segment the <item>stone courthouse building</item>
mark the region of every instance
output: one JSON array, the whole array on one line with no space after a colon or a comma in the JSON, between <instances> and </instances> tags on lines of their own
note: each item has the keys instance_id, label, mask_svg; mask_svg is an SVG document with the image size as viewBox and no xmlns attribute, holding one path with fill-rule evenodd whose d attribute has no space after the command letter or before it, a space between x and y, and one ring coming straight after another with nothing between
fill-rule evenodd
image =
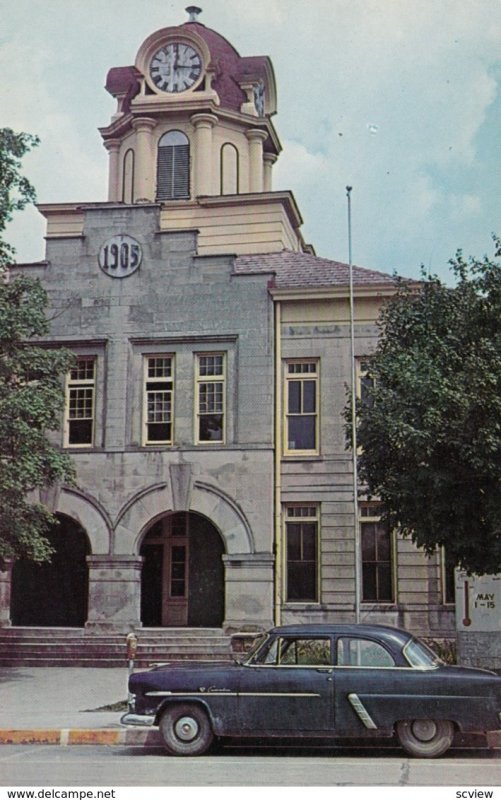
<instances>
[{"instance_id":1,"label":"stone courthouse building","mask_svg":"<svg viewBox=\"0 0 501 800\"><path fill-rule=\"evenodd\" d=\"M89 634L160 629L168 636L182 629L216 629L226 633L260 629L276 623L352 621L356 613L356 572L360 572L360 619L404 626L436 639L454 632L453 582L439 555L431 560L379 523L377 502L354 502L351 453L345 449L343 412L351 371L348 265L318 257L301 235L301 217L292 192L272 190L272 170L282 148L273 121L278 95L270 58L240 55L230 42L198 20L199 9L190 6L188 22L156 31L141 44L133 65L110 69L105 87L116 100L116 113L100 131L109 156L109 194L107 202L38 205L47 222L45 261L16 268L41 280L50 297L52 328L45 346L63 345L77 357L65 383L65 415L55 441L74 458L78 484L51 489L41 497L57 514L62 524L51 535L56 551L51 567L19 563L2 575L1 624L7 628L77 628ZM375 348L378 310L396 288L391 276L354 266L355 341L360 391L365 383L365 360Z\"/></svg>"}]
</instances>

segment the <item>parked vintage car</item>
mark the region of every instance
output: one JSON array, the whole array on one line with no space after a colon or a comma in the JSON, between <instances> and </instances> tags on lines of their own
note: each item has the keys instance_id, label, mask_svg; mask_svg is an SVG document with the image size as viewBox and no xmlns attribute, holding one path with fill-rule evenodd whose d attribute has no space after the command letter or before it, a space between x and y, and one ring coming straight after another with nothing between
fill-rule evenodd
<instances>
[{"instance_id":1,"label":"parked vintage car","mask_svg":"<svg viewBox=\"0 0 501 800\"><path fill-rule=\"evenodd\" d=\"M199 755L207 751L215 737L266 737L332 738L395 735L403 748L414 757L434 757L442 755L450 746L456 731L489 731L501 728L501 677L489 671L463 667L447 666L421 641L403 630L379 625L318 625L278 626L260 637L241 663L198 663L162 665L145 672L132 674L129 681L129 711L122 719L123 724L158 725L168 753L179 755Z\"/></svg>"}]
</instances>

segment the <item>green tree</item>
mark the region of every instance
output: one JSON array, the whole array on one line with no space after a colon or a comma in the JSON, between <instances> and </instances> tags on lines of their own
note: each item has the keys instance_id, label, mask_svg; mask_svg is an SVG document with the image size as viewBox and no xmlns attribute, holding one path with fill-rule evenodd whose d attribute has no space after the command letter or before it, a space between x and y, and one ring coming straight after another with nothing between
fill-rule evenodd
<instances>
[{"instance_id":1,"label":"green tree","mask_svg":"<svg viewBox=\"0 0 501 800\"><path fill-rule=\"evenodd\" d=\"M380 336L375 354L370 360L371 385L357 408L357 441L361 448L360 477L371 496L380 498L385 510L385 521L430 554L443 545L450 560L469 573L490 574L501 572L501 293L500 240L495 237L495 259L464 259L460 250L450 263L456 280L452 289L436 278L424 278L417 290L401 282L397 295L386 305L379 320Z\"/></svg>"},{"instance_id":2,"label":"green tree","mask_svg":"<svg viewBox=\"0 0 501 800\"><path fill-rule=\"evenodd\" d=\"M3 233L14 212L23 208L35 199L35 192L29 181L20 174L21 157L39 142L37 137L0 128L0 559L23 557L39 561L49 560L52 549L45 535L57 519L43 503L32 501L34 490L47 488L58 482L72 482L74 474L71 460L51 445L47 433L59 427L63 396L61 378L71 364L72 355L61 349L37 346L37 338L47 336L50 326L47 316L48 298L40 282L21 274L13 279L8 271L16 251L3 239Z\"/></svg>"}]
</instances>

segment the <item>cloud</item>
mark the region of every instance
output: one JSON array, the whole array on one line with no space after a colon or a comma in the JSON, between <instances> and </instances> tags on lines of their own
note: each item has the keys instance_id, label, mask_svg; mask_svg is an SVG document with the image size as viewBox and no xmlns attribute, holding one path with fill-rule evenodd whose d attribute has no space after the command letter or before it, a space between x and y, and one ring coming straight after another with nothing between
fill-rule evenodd
<instances>
[{"instance_id":1,"label":"cloud","mask_svg":"<svg viewBox=\"0 0 501 800\"><path fill-rule=\"evenodd\" d=\"M278 84L278 114L274 121L284 149L274 169L274 187L293 190L305 221L305 235L322 255L345 258L345 185L352 184L358 262L381 269L399 268L415 274L432 253L442 265L460 245L467 252L489 247L490 233L497 225L498 191L494 176L498 126L493 117L500 104L496 69L501 31L500 7L497 0L264 0L245 1L205 0L201 21L227 38L242 55L269 54L274 65ZM158 28L183 23L187 17L174 1L150 0L147 16L134 0L87 0L84 7L59 0L18 0L9 11L0 68L9 89L2 107L2 123L41 134L43 145L26 159L26 168L43 201L104 200L108 159L95 129L107 123L115 105L102 88L107 68L132 63L142 39Z\"/></svg>"}]
</instances>

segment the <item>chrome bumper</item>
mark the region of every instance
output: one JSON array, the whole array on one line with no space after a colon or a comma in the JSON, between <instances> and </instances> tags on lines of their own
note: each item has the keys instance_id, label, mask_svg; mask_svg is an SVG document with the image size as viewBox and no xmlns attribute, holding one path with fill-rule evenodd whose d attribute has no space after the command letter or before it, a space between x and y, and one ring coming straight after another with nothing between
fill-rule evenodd
<instances>
[{"instance_id":1,"label":"chrome bumper","mask_svg":"<svg viewBox=\"0 0 501 800\"><path fill-rule=\"evenodd\" d=\"M142 715L128 712L121 717L120 721L121 725L134 726L150 727L154 725L154 719L155 719L153 715Z\"/></svg>"}]
</instances>

